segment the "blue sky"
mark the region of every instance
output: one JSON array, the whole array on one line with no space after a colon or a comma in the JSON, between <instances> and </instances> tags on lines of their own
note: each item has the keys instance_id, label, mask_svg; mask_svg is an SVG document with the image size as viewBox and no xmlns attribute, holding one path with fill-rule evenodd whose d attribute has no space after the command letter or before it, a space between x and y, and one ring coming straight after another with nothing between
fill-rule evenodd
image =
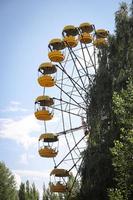
<instances>
[{"instance_id":1,"label":"blue sky","mask_svg":"<svg viewBox=\"0 0 133 200\"><path fill-rule=\"evenodd\" d=\"M108 30L112 33L114 32L114 12L118 9L120 0L89 0L69 0L65 1L61 0L0 0L0 50L1 70L0 89L1 93L0 110L0 160L3 160L10 169L14 171L17 177L18 181L28 179L35 182L40 190L42 186L43 182L48 182L48 173L52 168L52 161L48 163L37 155L37 138L43 130L42 124L38 122L33 116L34 108L34 100L38 95L42 94L42 88L39 87L37 83L37 71L39 64L45 61L48 61L48 49L47 45L50 40L55 37L61 37L61 33L64 26L70 24L77 26L81 23L88 22L95 24L96 28L104 28ZM126 0L125 2L130 3L130 0Z\"/></svg>"}]
</instances>

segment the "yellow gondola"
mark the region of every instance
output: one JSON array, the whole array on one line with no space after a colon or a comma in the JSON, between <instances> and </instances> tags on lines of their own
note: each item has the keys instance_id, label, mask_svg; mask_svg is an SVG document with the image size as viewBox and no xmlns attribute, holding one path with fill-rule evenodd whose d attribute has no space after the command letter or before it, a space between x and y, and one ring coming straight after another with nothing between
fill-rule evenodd
<instances>
[{"instance_id":1,"label":"yellow gondola","mask_svg":"<svg viewBox=\"0 0 133 200\"><path fill-rule=\"evenodd\" d=\"M89 33L85 32L83 33L79 36L79 38L80 42L84 44L88 44L92 42L92 37Z\"/></svg>"},{"instance_id":2,"label":"yellow gondola","mask_svg":"<svg viewBox=\"0 0 133 200\"><path fill-rule=\"evenodd\" d=\"M65 42L66 46L73 48L77 46L78 44L78 40L73 36L65 36L63 40Z\"/></svg>"},{"instance_id":3,"label":"yellow gondola","mask_svg":"<svg viewBox=\"0 0 133 200\"><path fill-rule=\"evenodd\" d=\"M57 39L53 39L50 41L48 46L51 51L51 52L48 53L48 55L49 59L53 62L61 62L65 59L64 54L60 51L62 50L66 47L65 46L64 42L60 39L56 38Z\"/></svg>"},{"instance_id":4,"label":"yellow gondola","mask_svg":"<svg viewBox=\"0 0 133 200\"><path fill-rule=\"evenodd\" d=\"M45 87L53 87L54 86L56 82L52 76L48 75L45 75L38 77L38 82L40 86Z\"/></svg>"},{"instance_id":5,"label":"yellow gondola","mask_svg":"<svg viewBox=\"0 0 133 200\"><path fill-rule=\"evenodd\" d=\"M60 169L56 168L52 170L50 174L50 178L51 177L53 176L53 180L57 182L54 182L56 183L50 182L50 188L51 192L66 192L68 191L68 187L66 181L67 183L66 179L67 177L67 180L70 175L69 171L68 171L64 169ZM55 179L58 178L58 180ZM62 182L61 180L62 177Z\"/></svg>"},{"instance_id":6,"label":"yellow gondola","mask_svg":"<svg viewBox=\"0 0 133 200\"><path fill-rule=\"evenodd\" d=\"M53 118L53 114L50 112L48 108L45 107L49 106L48 107L53 105L54 103L53 98L43 95L45 96L40 96L36 98L35 103L35 113L34 113L36 118L39 120L45 120L43 121L51 120Z\"/></svg>"},{"instance_id":7,"label":"yellow gondola","mask_svg":"<svg viewBox=\"0 0 133 200\"><path fill-rule=\"evenodd\" d=\"M80 23L79 29L81 30L82 34L83 32L90 33L94 30L94 25L93 25L89 23L82 23L81 25Z\"/></svg>"},{"instance_id":8,"label":"yellow gondola","mask_svg":"<svg viewBox=\"0 0 133 200\"><path fill-rule=\"evenodd\" d=\"M56 156L58 152L55 150L49 147L45 147L40 149L39 150L39 154L41 157L52 158Z\"/></svg>"},{"instance_id":9,"label":"yellow gondola","mask_svg":"<svg viewBox=\"0 0 133 200\"><path fill-rule=\"evenodd\" d=\"M65 26L62 32L64 39L63 40L66 46L71 47L72 48L77 46L78 42L78 41L75 36L78 34L78 29L75 27L71 25L67 25L69 26Z\"/></svg>"},{"instance_id":10,"label":"yellow gondola","mask_svg":"<svg viewBox=\"0 0 133 200\"><path fill-rule=\"evenodd\" d=\"M96 35L97 40L99 38L107 38L108 34L109 36L109 31L108 31L104 29L98 29L98 31L97 29L95 33Z\"/></svg>"},{"instance_id":11,"label":"yellow gondola","mask_svg":"<svg viewBox=\"0 0 133 200\"><path fill-rule=\"evenodd\" d=\"M50 176L54 175L56 177L69 177L70 175L69 171L68 170L55 168L55 169L52 170L50 174Z\"/></svg>"},{"instance_id":12,"label":"yellow gondola","mask_svg":"<svg viewBox=\"0 0 133 200\"><path fill-rule=\"evenodd\" d=\"M41 140L43 140L43 142L57 142L58 140L58 136L56 134L50 133L44 133L46 134L42 134L39 138L39 142Z\"/></svg>"},{"instance_id":13,"label":"yellow gondola","mask_svg":"<svg viewBox=\"0 0 133 200\"><path fill-rule=\"evenodd\" d=\"M49 45L48 45L51 50L63 50L65 48L65 44L64 43L61 39L55 38L56 39L52 39L49 43Z\"/></svg>"},{"instance_id":14,"label":"yellow gondola","mask_svg":"<svg viewBox=\"0 0 133 200\"><path fill-rule=\"evenodd\" d=\"M53 62L62 62L65 58L64 54L60 51L58 50L54 50L48 53L48 55L49 59Z\"/></svg>"},{"instance_id":15,"label":"yellow gondola","mask_svg":"<svg viewBox=\"0 0 133 200\"><path fill-rule=\"evenodd\" d=\"M69 36L74 36L78 35L78 30L75 26L71 25L66 25L68 26L65 26L62 32L63 36L66 36L64 35Z\"/></svg>"},{"instance_id":16,"label":"yellow gondola","mask_svg":"<svg viewBox=\"0 0 133 200\"><path fill-rule=\"evenodd\" d=\"M50 106L54 104L53 98L52 98L48 96L44 95L42 96L38 96L35 101L35 104L39 104L41 106Z\"/></svg>"},{"instance_id":17,"label":"yellow gondola","mask_svg":"<svg viewBox=\"0 0 133 200\"><path fill-rule=\"evenodd\" d=\"M53 114L51 113L47 110L39 110L34 113L35 117L39 120L47 121L52 119L53 118Z\"/></svg>"},{"instance_id":18,"label":"yellow gondola","mask_svg":"<svg viewBox=\"0 0 133 200\"><path fill-rule=\"evenodd\" d=\"M92 24L88 23L82 23L82 25L81 23L79 27L80 33L80 34L79 38L80 42L84 44L88 44L92 42L92 37L90 33L93 31L94 27Z\"/></svg>"},{"instance_id":19,"label":"yellow gondola","mask_svg":"<svg viewBox=\"0 0 133 200\"><path fill-rule=\"evenodd\" d=\"M47 63L43 63L39 66L38 71L39 72L44 75L47 74L52 74L56 72L57 72L56 64L55 66L54 64L50 62L45 62Z\"/></svg>"},{"instance_id":20,"label":"yellow gondola","mask_svg":"<svg viewBox=\"0 0 133 200\"><path fill-rule=\"evenodd\" d=\"M100 39L95 39L93 43L95 47L96 46L97 48L101 48L109 46L108 45L107 40L104 38L98 38Z\"/></svg>"},{"instance_id":21,"label":"yellow gondola","mask_svg":"<svg viewBox=\"0 0 133 200\"><path fill-rule=\"evenodd\" d=\"M52 158L56 156L58 152L57 147L55 147L57 148L53 147L53 143L59 142L58 141L58 136L56 134L50 133L44 133L46 134L42 134L39 138L39 151L38 151L40 156L43 157ZM40 142L42 142L42 145L40 145Z\"/></svg>"},{"instance_id":22,"label":"yellow gondola","mask_svg":"<svg viewBox=\"0 0 133 200\"><path fill-rule=\"evenodd\" d=\"M49 187L50 185L50 191L53 192L64 193L68 191L68 190L67 186L59 182L55 184L51 183L50 183Z\"/></svg>"}]
</instances>

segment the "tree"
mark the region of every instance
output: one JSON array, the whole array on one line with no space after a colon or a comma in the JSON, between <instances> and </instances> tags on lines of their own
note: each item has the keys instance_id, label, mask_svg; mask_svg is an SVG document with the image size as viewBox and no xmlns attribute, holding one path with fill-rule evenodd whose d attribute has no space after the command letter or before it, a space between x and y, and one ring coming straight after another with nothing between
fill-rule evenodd
<instances>
[{"instance_id":1,"label":"tree","mask_svg":"<svg viewBox=\"0 0 133 200\"><path fill-rule=\"evenodd\" d=\"M39 193L37 189L36 188L34 183L32 183L32 185L30 189L30 195L31 193L30 197L31 195L31 200L34 199L35 200L39 200Z\"/></svg>"},{"instance_id":2,"label":"tree","mask_svg":"<svg viewBox=\"0 0 133 200\"><path fill-rule=\"evenodd\" d=\"M26 200L30 200L30 185L28 179L26 182L26 187L25 185L26 191L25 189Z\"/></svg>"},{"instance_id":3,"label":"tree","mask_svg":"<svg viewBox=\"0 0 133 200\"><path fill-rule=\"evenodd\" d=\"M109 48L103 49L99 52L99 69L96 76L94 83L90 89L89 94L90 103L89 108L87 111L88 119L88 123L91 127L91 131L86 151L84 153L84 160L81 172L82 176L81 195L81 199L102 200L106 199L108 194L106 189L113 184L113 174L114 174L112 165L111 160L111 154L109 149L113 142L113 134L111 137L111 115L112 93L113 93L112 88L112 77L108 63Z\"/></svg>"},{"instance_id":4,"label":"tree","mask_svg":"<svg viewBox=\"0 0 133 200\"><path fill-rule=\"evenodd\" d=\"M48 200L47 190L46 189L45 185L43 185L43 199L41 200Z\"/></svg>"},{"instance_id":5,"label":"tree","mask_svg":"<svg viewBox=\"0 0 133 200\"><path fill-rule=\"evenodd\" d=\"M116 116L117 120L117 122L121 128L120 131L120 136L119 140L115 140L114 142L114 146L111 150L113 157L112 162L113 160L113 164L116 174L115 178L116 182L116 187L112 189L109 190L110 199L113 200L113 196L117 193L121 196L121 200L125 200L132 199L133 195L133 156L132 158L133 152L133 102L133 77L132 80L130 79L127 86L127 89L122 91L118 94L119 93L114 93L113 99L114 107L114 112Z\"/></svg>"},{"instance_id":6,"label":"tree","mask_svg":"<svg viewBox=\"0 0 133 200\"><path fill-rule=\"evenodd\" d=\"M25 185L26 184L22 183L21 182L20 187L18 192L19 200L26 200L26 194L25 189Z\"/></svg>"},{"instance_id":7,"label":"tree","mask_svg":"<svg viewBox=\"0 0 133 200\"><path fill-rule=\"evenodd\" d=\"M39 193L35 186L35 185L36 184L32 183L31 187L29 182L27 179L26 183L21 183L18 193L19 195L19 200L34 200L32 199L37 200L39 200Z\"/></svg>"},{"instance_id":8,"label":"tree","mask_svg":"<svg viewBox=\"0 0 133 200\"><path fill-rule=\"evenodd\" d=\"M80 184L78 178L79 177L75 175L75 176L71 173L68 180L67 184L69 191L65 194L64 195L64 199L68 200L67 199L69 198L71 200L76 200L77 198L77 193L79 192L80 188Z\"/></svg>"},{"instance_id":9,"label":"tree","mask_svg":"<svg viewBox=\"0 0 133 200\"><path fill-rule=\"evenodd\" d=\"M132 160L133 150L133 50L132 52L133 46L133 6L133 2L131 8L130 7L131 12L129 12L127 5L124 3L122 3L120 9L116 14L117 36L117 43L119 52L118 56L120 64L119 65L119 70L118 77L114 83L115 90L113 94L113 113L115 120L115 126L117 126L119 131L119 137L114 139L114 147L111 148L112 158L112 164L114 168L115 174L114 181L115 179L116 183L109 191L109 196L111 200L113 200L114 196L124 200L131 200L133 195L133 164Z\"/></svg>"},{"instance_id":10,"label":"tree","mask_svg":"<svg viewBox=\"0 0 133 200\"><path fill-rule=\"evenodd\" d=\"M132 159L133 150L132 147L133 136L132 132L133 126L133 118L132 120L133 112L133 93L132 95L133 87L133 16L133 12L130 13L126 4L122 3L119 10L117 11L115 16L116 28L115 34L109 37L109 47L105 49L101 49L98 56L99 68L94 82L92 86L89 90L89 96L85 97L90 100L89 110L87 110L88 118L88 123L91 128L90 138L89 139L87 148L84 154L85 157L81 172L82 176L82 182L80 194L80 199L102 200L111 199L111 200L118 199L131 199L133 195L132 188L133 176L131 175L133 170ZM131 11L133 11L133 7L131 7Z\"/></svg>"},{"instance_id":11,"label":"tree","mask_svg":"<svg viewBox=\"0 0 133 200\"><path fill-rule=\"evenodd\" d=\"M17 199L16 184L14 177L11 172L5 165L3 162L0 162L0 199L3 200L15 200Z\"/></svg>"}]
</instances>

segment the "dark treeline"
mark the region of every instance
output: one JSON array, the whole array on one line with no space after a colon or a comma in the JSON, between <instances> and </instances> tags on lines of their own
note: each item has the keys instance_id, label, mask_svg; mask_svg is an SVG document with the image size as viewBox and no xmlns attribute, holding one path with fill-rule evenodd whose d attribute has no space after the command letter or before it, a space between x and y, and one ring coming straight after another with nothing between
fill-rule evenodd
<instances>
[{"instance_id":1,"label":"dark treeline","mask_svg":"<svg viewBox=\"0 0 133 200\"><path fill-rule=\"evenodd\" d=\"M133 5L127 6L126 3L121 3L120 8L115 14L115 19L116 29L114 35L109 35L109 44L108 48L100 50L98 55L99 67L94 83L89 90L89 96L85 97L89 99L90 103L87 112L88 116L87 120L91 130L90 137L88 141L87 149L84 153L85 157L81 172L82 183L80 192L76 199L87 200L129 200L133 199Z\"/></svg>"}]
</instances>

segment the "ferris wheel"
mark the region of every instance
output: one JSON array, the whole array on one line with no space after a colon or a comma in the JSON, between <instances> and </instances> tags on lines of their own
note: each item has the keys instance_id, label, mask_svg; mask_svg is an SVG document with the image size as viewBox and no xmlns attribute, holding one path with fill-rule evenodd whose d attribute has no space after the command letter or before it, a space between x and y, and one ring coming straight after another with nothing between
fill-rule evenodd
<instances>
[{"instance_id":1,"label":"ferris wheel","mask_svg":"<svg viewBox=\"0 0 133 200\"><path fill-rule=\"evenodd\" d=\"M97 56L101 49L106 48L108 44L107 38L108 34L108 31L104 29L100 29L96 30L94 25L89 23L83 23L78 27L70 25L64 27L61 39L56 38L51 40L48 45L48 51L49 62L45 62L40 65L38 69L38 83L43 89L43 94L35 99L35 118L44 122L44 133L41 134L39 138L39 154L41 157L50 158L53 160L54 166L50 174L50 188L51 192L65 193L68 192L68 200L69 198L75 181L80 179L80 169L83 159L83 152L86 147L86 138L89 138L90 131L89 122L87 119L87 115L86 111L88 110L89 102L89 89L93 84L98 67L98 61ZM71 187L67 184L68 180L71 175L72 171L75 177ZM54 123L55 125L54 129L50 122L55 119Z\"/></svg>"}]
</instances>

